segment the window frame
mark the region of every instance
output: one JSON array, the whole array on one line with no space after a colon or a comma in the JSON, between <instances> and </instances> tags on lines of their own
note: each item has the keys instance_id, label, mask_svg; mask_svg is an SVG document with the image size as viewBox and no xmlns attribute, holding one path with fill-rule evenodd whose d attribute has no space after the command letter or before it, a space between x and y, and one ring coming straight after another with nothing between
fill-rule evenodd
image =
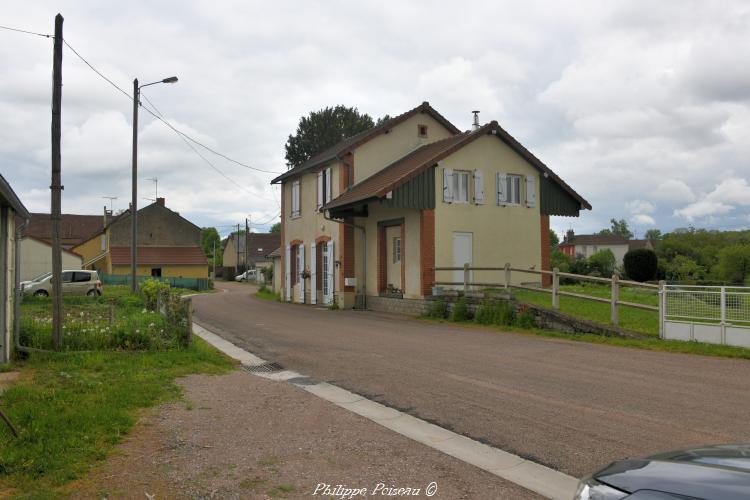
<instances>
[{"instance_id":1,"label":"window frame","mask_svg":"<svg viewBox=\"0 0 750 500\"><path fill-rule=\"evenodd\" d=\"M452 203L468 204L471 197L471 189L470 182L471 172L466 170L453 170L452 175L453 190L452 195ZM460 180L463 176L466 180L465 190L464 194L466 199L458 199L461 192L461 184Z\"/></svg>"},{"instance_id":2,"label":"window frame","mask_svg":"<svg viewBox=\"0 0 750 500\"><path fill-rule=\"evenodd\" d=\"M522 201L521 191L522 189L522 181L524 180L524 176L517 174L505 173L505 199L500 201L499 205L504 206L522 206Z\"/></svg>"},{"instance_id":3,"label":"window frame","mask_svg":"<svg viewBox=\"0 0 750 500\"><path fill-rule=\"evenodd\" d=\"M421 138L428 138L428 125L423 124L419 124L417 125L418 129L418 137Z\"/></svg>"},{"instance_id":4,"label":"window frame","mask_svg":"<svg viewBox=\"0 0 750 500\"><path fill-rule=\"evenodd\" d=\"M301 216L301 183L299 179L297 179L291 182L291 218L297 218Z\"/></svg>"},{"instance_id":5,"label":"window frame","mask_svg":"<svg viewBox=\"0 0 750 500\"><path fill-rule=\"evenodd\" d=\"M401 262L401 257L402 247L401 236L397 236L393 238L393 264L397 264Z\"/></svg>"}]
</instances>

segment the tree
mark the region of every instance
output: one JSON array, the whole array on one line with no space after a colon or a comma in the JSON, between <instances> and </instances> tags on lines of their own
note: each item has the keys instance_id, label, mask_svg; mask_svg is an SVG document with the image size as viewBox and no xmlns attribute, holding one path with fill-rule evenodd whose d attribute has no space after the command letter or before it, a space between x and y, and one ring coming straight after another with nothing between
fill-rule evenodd
<instances>
[{"instance_id":1,"label":"tree","mask_svg":"<svg viewBox=\"0 0 750 500\"><path fill-rule=\"evenodd\" d=\"M650 229L645 232L645 238L649 240L659 240L662 238L662 234L660 230L658 229Z\"/></svg>"},{"instance_id":2,"label":"tree","mask_svg":"<svg viewBox=\"0 0 750 500\"><path fill-rule=\"evenodd\" d=\"M558 250L553 250L551 254L551 260L550 258L552 268L558 268L562 272L570 272L572 263L574 259L566 254Z\"/></svg>"},{"instance_id":3,"label":"tree","mask_svg":"<svg viewBox=\"0 0 750 500\"><path fill-rule=\"evenodd\" d=\"M643 282L651 280L655 278L657 271L658 261L655 251L648 249L636 249L627 252L624 256L623 265L627 276L634 281Z\"/></svg>"},{"instance_id":4,"label":"tree","mask_svg":"<svg viewBox=\"0 0 750 500\"><path fill-rule=\"evenodd\" d=\"M705 279L705 268L697 263L689 257L682 255L677 255L672 261L667 264L666 273L666 278L671 281L680 282L693 282Z\"/></svg>"},{"instance_id":5,"label":"tree","mask_svg":"<svg viewBox=\"0 0 750 500\"><path fill-rule=\"evenodd\" d=\"M215 227L203 227L201 233L201 244L204 254L208 256L213 261L216 256L220 260L222 256L221 254L222 248L221 239L218 232ZM213 255L215 245L217 256Z\"/></svg>"},{"instance_id":6,"label":"tree","mask_svg":"<svg viewBox=\"0 0 750 500\"><path fill-rule=\"evenodd\" d=\"M321 110L312 112L307 116L301 118L294 135L289 135L285 148L286 152L285 156L287 164L290 168L297 166L319 153L346 138L373 127L374 123L372 118L367 114L362 114L355 108L338 105L334 107L327 107Z\"/></svg>"},{"instance_id":7,"label":"tree","mask_svg":"<svg viewBox=\"0 0 750 500\"><path fill-rule=\"evenodd\" d=\"M549 230L551 247L553 251L557 249L560 242L559 238L555 231L551 229Z\"/></svg>"},{"instance_id":8,"label":"tree","mask_svg":"<svg viewBox=\"0 0 750 500\"><path fill-rule=\"evenodd\" d=\"M723 249L719 252L718 259L718 264L720 276L725 280L736 285L743 285L750 276L750 245L737 244Z\"/></svg>"},{"instance_id":9,"label":"tree","mask_svg":"<svg viewBox=\"0 0 750 500\"><path fill-rule=\"evenodd\" d=\"M281 231L281 223L279 222L276 223L271 226L269 233L280 233Z\"/></svg>"},{"instance_id":10,"label":"tree","mask_svg":"<svg viewBox=\"0 0 750 500\"><path fill-rule=\"evenodd\" d=\"M629 240L633 237L633 233L629 229L627 221L624 219L617 220L613 218L610 220L611 228L602 230L598 234L605 235L617 235Z\"/></svg>"},{"instance_id":11,"label":"tree","mask_svg":"<svg viewBox=\"0 0 750 500\"><path fill-rule=\"evenodd\" d=\"M604 250L601 250L595 253L588 258L588 264L591 271L597 271L601 276L610 277L614 274L616 262L616 259L613 253L609 248Z\"/></svg>"}]
</instances>

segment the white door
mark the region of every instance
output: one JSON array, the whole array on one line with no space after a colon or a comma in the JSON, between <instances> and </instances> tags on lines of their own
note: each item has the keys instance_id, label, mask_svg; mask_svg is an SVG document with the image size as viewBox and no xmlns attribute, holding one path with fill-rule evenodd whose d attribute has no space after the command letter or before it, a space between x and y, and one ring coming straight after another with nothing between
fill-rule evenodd
<instances>
[{"instance_id":1,"label":"white door","mask_svg":"<svg viewBox=\"0 0 750 500\"><path fill-rule=\"evenodd\" d=\"M453 232L453 267L462 267L467 263L471 266L473 263L472 255L473 255L473 233L457 232ZM459 283L463 283L464 279L463 269L458 271L454 271L454 276L452 281Z\"/></svg>"}]
</instances>

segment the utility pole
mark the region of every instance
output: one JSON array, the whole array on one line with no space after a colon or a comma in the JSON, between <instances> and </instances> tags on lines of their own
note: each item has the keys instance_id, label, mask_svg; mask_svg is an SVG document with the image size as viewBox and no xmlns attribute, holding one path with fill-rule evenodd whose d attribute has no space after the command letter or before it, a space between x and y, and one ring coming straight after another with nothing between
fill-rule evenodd
<instances>
[{"instance_id":1,"label":"utility pole","mask_svg":"<svg viewBox=\"0 0 750 500\"><path fill-rule=\"evenodd\" d=\"M248 261L248 246L249 230L250 232L248 218L246 218L245 223L246 227L246 231L244 239L245 239L245 252L244 268L245 273L247 271Z\"/></svg>"},{"instance_id":2,"label":"utility pole","mask_svg":"<svg viewBox=\"0 0 750 500\"><path fill-rule=\"evenodd\" d=\"M136 274L137 276L137 261L136 257L137 251L137 175L138 121L139 91L138 79L136 78L133 83L134 84L133 101L133 129L132 152L132 190L131 213L131 291L135 293L137 289Z\"/></svg>"},{"instance_id":3,"label":"utility pole","mask_svg":"<svg viewBox=\"0 0 750 500\"><path fill-rule=\"evenodd\" d=\"M213 251L212 255L213 265L213 278L215 281L216 277L215 273L216 265L216 240L214 240L213 245Z\"/></svg>"},{"instance_id":4,"label":"utility pole","mask_svg":"<svg viewBox=\"0 0 750 500\"><path fill-rule=\"evenodd\" d=\"M239 241L240 231L240 225L238 222L237 227L237 236L235 240L236 246L236 267L235 271L239 271L240 255Z\"/></svg>"},{"instance_id":5,"label":"utility pole","mask_svg":"<svg viewBox=\"0 0 750 500\"><path fill-rule=\"evenodd\" d=\"M61 181L61 116L62 82L63 32L63 17L58 13L55 18L55 28L53 58L53 83L51 137L51 207L52 239L52 332L54 346L58 349L62 347L62 260L60 230L61 208L61 192L63 188Z\"/></svg>"}]
</instances>

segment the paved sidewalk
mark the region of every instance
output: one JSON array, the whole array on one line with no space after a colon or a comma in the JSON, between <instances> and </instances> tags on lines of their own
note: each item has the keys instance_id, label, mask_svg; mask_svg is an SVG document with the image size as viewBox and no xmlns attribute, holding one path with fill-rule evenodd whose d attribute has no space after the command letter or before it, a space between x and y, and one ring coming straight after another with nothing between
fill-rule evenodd
<instances>
[{"instance_id":1,"label":"paved sidewalk","mask_svg":"<svg viewBox=\"0 0 750 500\"><path fill-rule=\"evenodd\" d=\"M529 491L458 460L406 438L291 385L261 378L239 369L224 376L193 375L179 381L184 389L184 401L163 405L146 416L114 456L84 484L76 485L81 489L74 498L308 498L320 483L372 490L381 482L387 487L422 488L421 498L426 498L425 489L432 481L438 486L434 498L457 499L522 499L539 497Z\"/></svg>"}]
</instances>

